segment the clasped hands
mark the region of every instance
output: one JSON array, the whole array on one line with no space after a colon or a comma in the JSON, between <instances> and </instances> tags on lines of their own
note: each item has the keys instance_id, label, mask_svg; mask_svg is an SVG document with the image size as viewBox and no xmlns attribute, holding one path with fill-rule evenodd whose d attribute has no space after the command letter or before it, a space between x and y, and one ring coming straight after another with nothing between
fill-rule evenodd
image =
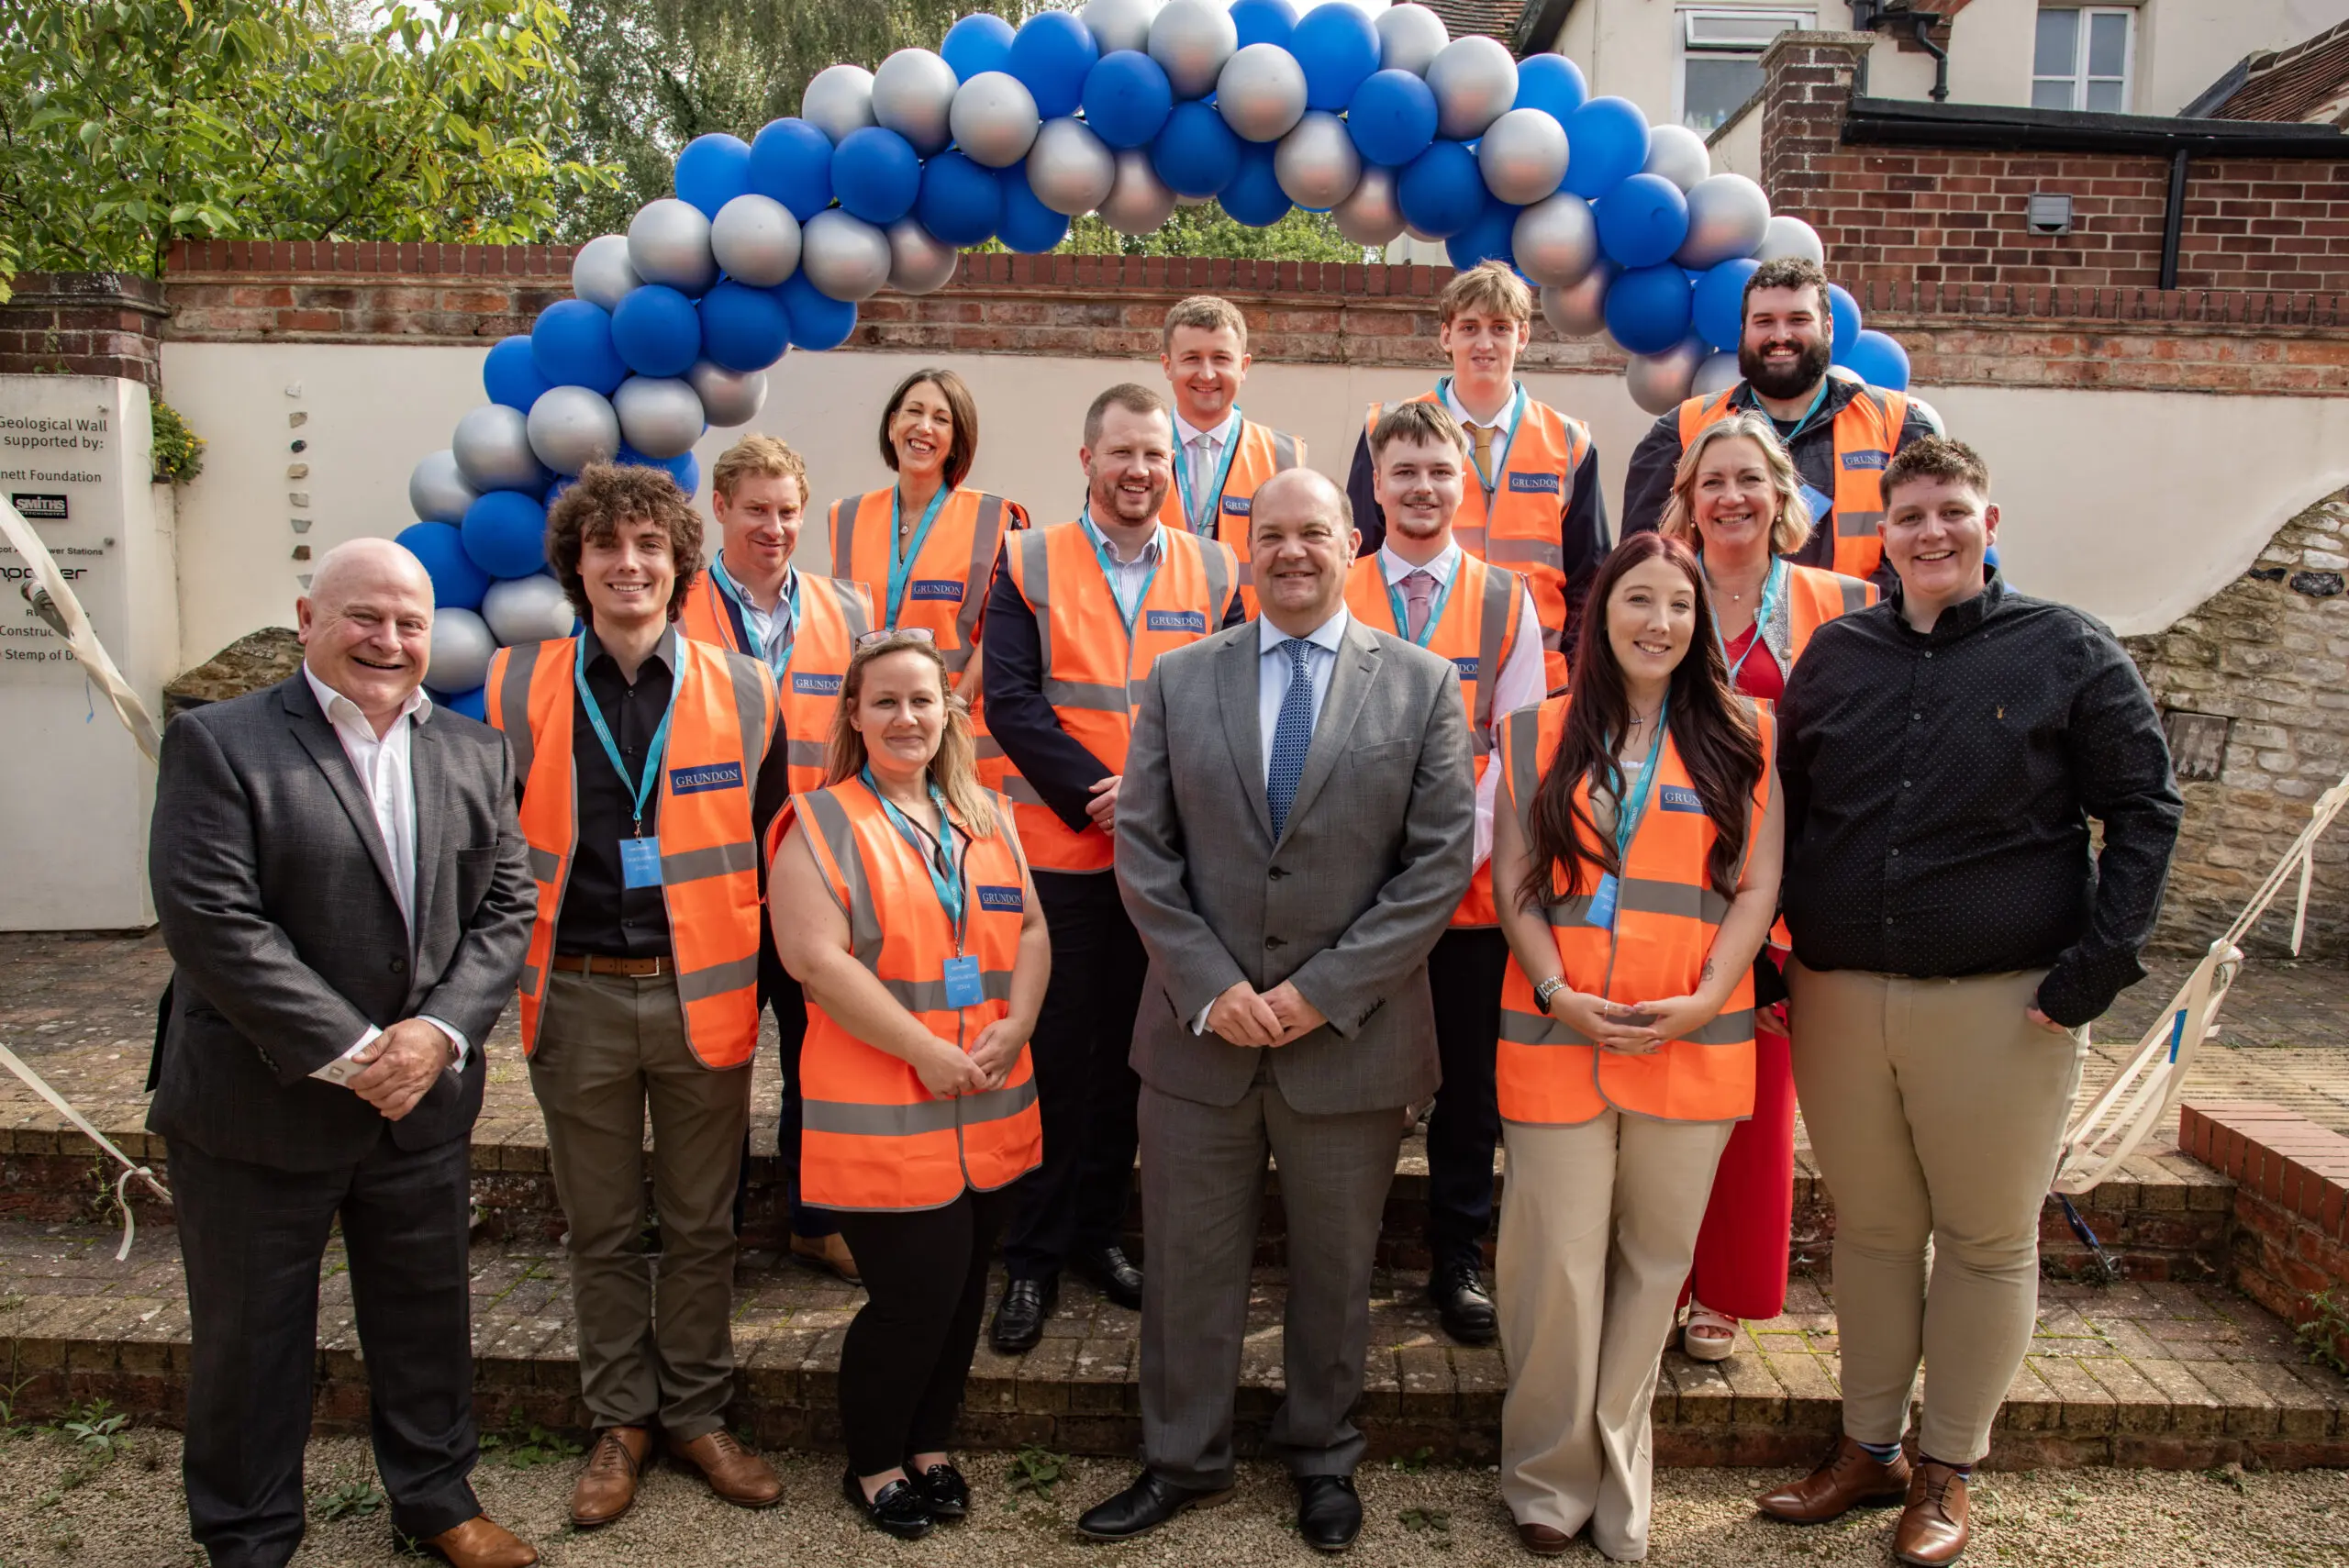
<instances>
[{"instance_id":1,"label":"clasped hands","mask_svg":"<svg viewBox=\"0 0 2349 1568\"><path fill-rule=\"evenodd\" d=\"M454 1059L455 1047L449 1035L419 1017L394 1023L351 1057L364 1067L345 1084L391 1121L400 1120L413 1109Z\"/></svg>"},{"instance_id":2,"label":"clasped hands","mask_svg":"<svg viewBox=\"0 0 2349 1568\"><path fill-rule=\"evenodd\" d=\"M1286 981L1261 994L1244 980L1230 986L1209 1006L1206 1020L1208 1029L1230 1043L1251 1047L1283 1047L1324 1024L1326 1017L1299 993L1293 984Z\"/></svg>"},{"instance_id":3,"label":"clasped hands","mask_svg":"<svg viewBox=\"0 0 2349 1568\"><path fill-rule=\"evenodd\" d=\"M952 1043L930 1035L931 1048L923 1051L911 1062L925 1088L938 1098L948 1098L1002 1088L1032 1029L1032 1020L1022 1022L1008 1016L984 1026L967 1054Z\"/></svg>"},{"instance_id":4,"label":"clasped hands","mask_svg":"<svg viewBox=\"0 0 2349 1568\"><path fill-rule=\"evenodd\" d=\"M1551 998L1549 1014L1605 1051L1631 1055L1651 1055L1669 1040L1691 1034L1719 1014L1721 1004L1698 996L1682 996L1634 1003L1621 1003L1561 987ZM1644 1017L1644 1022L1628 1021L1634 1017Z\"/></svg>"}]
</instances>

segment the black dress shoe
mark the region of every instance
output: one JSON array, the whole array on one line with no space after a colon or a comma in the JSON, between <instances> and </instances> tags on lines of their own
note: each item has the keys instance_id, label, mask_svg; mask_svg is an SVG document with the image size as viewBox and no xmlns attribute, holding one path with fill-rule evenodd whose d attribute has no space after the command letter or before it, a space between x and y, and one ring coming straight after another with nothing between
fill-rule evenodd
<instances>
[{"instance_id":1,"label":"black dress shoe","mask_svg":"<svg viewBox=\"0 0 2349 1568\"><path fill-rule=\"evenodd\" d=\"M918 1540L932 1529L933 1518L912 1481L901 1479L888 1484L868 1501L858 1475L852 1466L843 1473L843 1495L878 1529L902 1540Z\"/></svg>"},{"instance_id":2,"label":"black dress shoe","mask_svg":"<svg viewBox=\"0 0 2349 1568\"><path fill-rule=\"evenodd\" d=\"M1351 1477L1336 1475L1308 1475L1297 1477L1299 1498L1297 1521L1300 1533L1308 1544L1327 1553L1347 1551L1358 1535L1362 1525L1361 1503Z\"/></svg>"},{"instance_id":3,"label":"black dress shoe","mask_svg":"<svg viewBox=\"0 0 2349 1568\"><path fill-rule=\"evenodd\" d=\"M960 1521L968 1516L970 1489L966 1479L951 1462L918 1470L909 1459L904 1467L933 1519L941 1522Z\"/></svg>"},{"instance_id":4,"label":"black dress shoe","mask_svg":"<svg viewBox=\"0 0 2349 1568\"><path fill-rule=\"evenodd\" d=\"M1044 1321L1052 1314L1057 1300L1058 1281L1056 1276L1041 1280L1009 1280L997 1306L991 1329L991 1341L996 1352L1019 1355L1034 1348L1041 1339Z\"/></svg>"},{"instance_id":5,"label":"black dress shoe","mask_svg":"<svg viewBox=\"0 0 2349 1568\"><path fill-rule=\"evenodd\" d=\"M1114 1304L1137 1312L1142 1307L1142 1272L1130 1261L1120 1247L1112 1246L1078 1252L1070 1259L1071 1264L1096 1284Z\"/></svg>"},{"instance_id":6,"label":"black dress shoe","mask_svg":"<svg viewBox=\"0 0 2349 1568\"><path fill-rule=\"evenodd\" d=\"M1497 1336L1497 1311L1483 1284L1477 1268L1473 1262L1437 1265L1431 1272L1428 1287L1430 1298L1437 1308L1444 1330L1453 1340L1468 1346L1492 1343Z\"/></svg>"},{"instance_id":7,"label":"black dress shoe","mask_svg":"<svg viewBox=\"0 0 2349 1568\"><path fill-rule=\"evenodd\" d=\"M1206 1490L1180 1486L1144 1470L1130 1486L1085 1513L1075 1526L1079 1533L1092 1539L1112 1540L1129 1539L1145 1533L1188 1508L1219 1505L1232 1496L1231 1488Z\"/></svg>"}]
</instances>

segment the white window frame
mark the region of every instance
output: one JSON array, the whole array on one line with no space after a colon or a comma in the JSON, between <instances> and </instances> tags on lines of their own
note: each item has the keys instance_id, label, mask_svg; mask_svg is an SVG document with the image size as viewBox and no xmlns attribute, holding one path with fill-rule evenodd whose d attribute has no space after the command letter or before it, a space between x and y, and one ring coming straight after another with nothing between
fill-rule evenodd
<instances>
[{"instance_id":1,"label":"white window frame","mask_svg":"<svg viewBox=\"0 0 2349 1568\"><path fill-rule=\"evenodd\" d=\"M1728 59L1749 57L1758 61L1767 47L1767 40L1755 44L1708 42L1697 37L1699 22L1709 20L1745 20L1756 17L1779 18L1787 25L1779 30L1817 30L1819 24L1816 7L1684 5L1675 13L1673 83L1673 124L1684 124L1687 103L1687 62L1691 59Z\"/></svg>"},{"instance_id":2,"label":"white window frame","mask_svg":"<svg viewBox=\"0 0 2349 1568\"><path fill-rule=\"evenodd\" d=\"M2041 83L2065 83L2070 86L2071 110L2084 110L2090 80L2088 50L2094 17L2117 15L2124 20L2124 51L2120 83L2122 104L2121 109L2097 112L2133 113L2139 6L2121 5L2042 5L2034 15L2034 59L2031 80L2032 99ZM2076 70L2071 76L2043 75L2038 72L2036 58L2036 18L2050 10L2069 10L2076 13L2075 56ZM2102 76L2092 80L2111 80Z\"/></svg>"}]
</instances>

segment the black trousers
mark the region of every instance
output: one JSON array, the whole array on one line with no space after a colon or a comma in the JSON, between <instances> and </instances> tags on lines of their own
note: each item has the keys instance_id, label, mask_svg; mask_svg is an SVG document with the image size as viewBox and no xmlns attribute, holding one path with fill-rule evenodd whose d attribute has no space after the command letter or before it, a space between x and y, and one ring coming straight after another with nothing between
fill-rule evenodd
<instances>
[{"instance_id":1,"label":"black trousers","mask_svg":"<svg viewBox=\"0 0 2349 1568\"><path fill-rule=\"evenodd\" d=\"M184 1482L193 1533L217 1568L274 1568L291 1559L304 1534L303 1457L311 1429L320 1269L332 1225L340 1218L351 1278L357 1331L368 1376L373 1449L395 1529L420 1539L442 1533L482 1512L468 1479L477 1459L470 1329L468 1138L407 1152L384 1136L356 1165L322 1172L289 1172L208 1155L181 1141L170 1151L169 1169L189 1298L193 1351L184 1453Z\"/></svg>"},{"instance_id":2,"label":"black trousers","mask_svg":"<svg viewBox=\"0 0 2349 1568\"><path fill-rule=\"evenodd\" d=\"M1496 1058L1501 1010L1500 993L1508 957L1506 938L1497 928L1454 928L1442 934L1430 956L1429 969L1442 1081L1427 1127L1428 1215L1426 1240L1435 1267L1481 1261L1481 1248L1493 1217L1493 1162L1500 1127L1496 1091Z\"/></svg>"},{"instance_id":3,"label":"black trousers","mask_svg":"<svg viewBox=\"0 0 2349 1568\"><path fill-rule=\"evenodd\" d=\"M838 1376L838 1393L849 1462L858 1476L871 1476L899 1466L913 1453L943 1451L951 1440L985 1308L989 1257L1011 1198L1008 1188L987 1193L967 1191L943 1208L909 1212L836 1211L841 1232L853 1254L869 1297L846 1331Z\"/></svg>"},{"instance_id":4,"label":"black trousers","mask_svg":"<svg viewBox=\"0 0 2349 1568\"><path fill-rule=\"evenodd\" d=\"M1053 971L1030 1043L1043 1140L1042 1163L1014 1185L1015 1206L1005 1233L1005 1257L1009 1278L1040 1280L1056 1277L1071 1252L1117 1244L1128 1211L1138 1139L1136 1118L1141 1083L1130 1063L1132 1030L1147 970L1147 956L1119 896L1114 873L1065 873L1033 872L1051 935Z\"/></svg>"},{"instance_id":5,"label":"black trousers","mask_svg":"<svg viewBox=\"0 0 2349 1568\"><path fill-rule=\"evenodd\" d=\"M781 1100L777 1137L778 1165L785 1184L785 1201L792 1234L811 1240L831 1235L840 1230L834 1212L805 1206L800 1202L799 1171L803 1114L798 1058L807 1026L807 1010L803 990L774 954L771 939L762 941L760 989L763 1001L773 1009L778 1025L781 1079ZM737 1219L740 1231L741 1208L738 1201Z\"/></svg>"}]
</instances>

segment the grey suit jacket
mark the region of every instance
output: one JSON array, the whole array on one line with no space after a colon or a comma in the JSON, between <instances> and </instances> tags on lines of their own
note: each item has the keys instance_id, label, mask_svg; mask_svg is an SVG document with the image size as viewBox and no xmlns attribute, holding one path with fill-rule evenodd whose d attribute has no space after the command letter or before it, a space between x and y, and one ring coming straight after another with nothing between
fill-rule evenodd
<instances>
[{"instance_id":1,"label":"grey suit jacket","mask_svg":"<svg viewBox=\"0 0 2349 1568\"><path fill-rule=\"evenodd\" d=\"M387 1131L402 1149L425 1149L468 1133L482 1104L485 1040L515 989L535 910L509 751L497 731L441 706L411 737L417 817L416 932L412 940L393 891L389 856L365 794L305 677L299 672L279 685L181 715L164 733L150 841L150 885L174 973L159 1030L150 1129L217 1156L299 1172L356 1163ZM350 1050L366 1029L427 1013L462 1030L473 1048L462 1073L451 1070L396 1124L350 1090L308 1075Z\"/></svg>"},{"instance_id":2,"label":"grey suit jacket","mask_svg":"<svg viewBox=\"0 0 2349 1568\"><path fill-rule=\"evenodd\" d=\"M1271 1055L1275 1082L1287 1103L1310 1115L1402 1106L1431 1094L1439 1079L1425 961L1464 895L1472 869L1475 806L1467 729L1457 674L1451 662L1353 619L1345 631L1285 832L1275 841L1265 795L1259 711L1259 628L1251 621L1158 659L1139 707L1117 808L1117 870L1122 898L1147 951L1150 967L1130 1058L1142 1080L1164 1094L1211 1105L1235 1105L1253 1080L1264 1051L1191 1032L1191 1023L1216 996L1242 979L1261 990L1288 980L1330 1022Z\"/></svg>"}]
</instances>

